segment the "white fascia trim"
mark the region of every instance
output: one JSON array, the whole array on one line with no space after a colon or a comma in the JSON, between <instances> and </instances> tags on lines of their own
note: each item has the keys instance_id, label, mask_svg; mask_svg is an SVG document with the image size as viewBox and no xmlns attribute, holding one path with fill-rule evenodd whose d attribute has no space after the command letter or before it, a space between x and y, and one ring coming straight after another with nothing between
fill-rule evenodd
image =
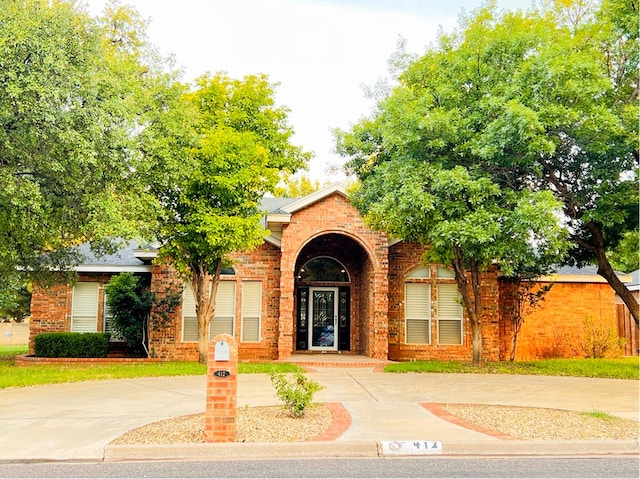
<instances>
[{"instance_id":1,"label":"white fascia trim","mask_svg":"<svg viewBox=\"0 0 640 479\"><path fill-rule=\"evenodd\" d=\"M282 208L282 210L288 213L293 213L310 205L334 193L338 193L346 197L346 185L341 182L336 182L296 201Z\"/></svg>"},{"instance_id":2,"label":"white fascia trim","mask_svg":"<svg viewBox=\"0 0 640 479\"><path fill-rule=\"evenodd\" d=\"M144 273L151 273L152 267L151 265L110 265L106 264L104 265L80 265L74 268L74 271L80 272L95 273L108 273L112 272L117 273L123 272Z\"/></svg>"},{"instance_id":3,"label":"white fascia trim","mask_svg":"<svg viewBox=\"0 0 640 479\"><path fill-rule=\"evenodd\" d=\"M271 223L287 224L290 223L291 218L291 214L289 213L270 213L266 215L266 220L267 226Z\"/></svg>"},{"instance_id":4,"label":"white fascia trim","mask_svg":"<svg viewBox=\"0 0 640 479\"><path fill-rule=\"evenodd\" d=\"M270 243L279 248L281 248L281 240L277 238L272 235L269 235L264 238L266 242Z\"/></svg>"}]
</instances>

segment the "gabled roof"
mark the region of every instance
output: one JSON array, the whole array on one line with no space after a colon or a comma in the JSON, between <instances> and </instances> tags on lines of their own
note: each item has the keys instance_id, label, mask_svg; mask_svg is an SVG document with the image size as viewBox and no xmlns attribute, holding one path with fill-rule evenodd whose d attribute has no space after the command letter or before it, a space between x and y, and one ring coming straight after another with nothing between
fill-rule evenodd
<instances>
[{"instance_id":1,"label":"gabled roof","mask_svg":"<svg viewBox=\"0 0 640 479\"><path fill-rule=\"evenodd\" d=\"M270 198L268 202L263 201L263 205L268 207L266 216L263 225L272 232L264 239L279 248L281 245L281 237L282 225L290 222L292 214L316 203L336 193L341 195L347 197L345 184L341 182L336 182L304 197L295 199L279 198L281 199ZM270 200L280 200L279 202Z\"/></svg>"},{"instance_id":2,"label":"gabled roof","mask_svg":"<svg viewBox=\"0 0 640 479\"><path fill-rule=\"evenodd\" d=\"M300 198L293 202L283 207L282 210L287 213L292 214L313 204L336 193L337 193L347 198L346 187L343 182L336 182L304 197Z\"/></svg>"}]
</instances>

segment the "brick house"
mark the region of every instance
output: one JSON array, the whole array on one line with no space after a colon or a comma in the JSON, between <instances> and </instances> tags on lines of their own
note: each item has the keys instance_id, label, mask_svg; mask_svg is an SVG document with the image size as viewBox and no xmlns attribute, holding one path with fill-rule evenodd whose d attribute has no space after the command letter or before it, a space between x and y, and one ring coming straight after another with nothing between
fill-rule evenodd
<instances>
[{"instance_id":1,"label":"brick house","mask_svg":"<svg viewBox=\"0 0 640 479\"><path fill-rule=\"evenodd\" d=\"M259 248L233 255L233 268L223 271L210 332L211 337L221 333L233 334L238 340L240 361L286 359L295 353L333 353L358 354L380 359L403 360L420 359L471 360L471 329L460 305L452 271L442 265L422 263L425 246L390 239L386 234L369 229L346 196L344 185L337 183L300 199L266 198L263 205L267 213L263 220L269 234ZM37 334L47 331L110 331L109 315L105 307L104 286L112 275L126 270L143 276L152 290L160 294L180 282L170 265L153 263L154 251L139 249L131 245L115 256L89 260L77 268L79 281L74 285L59 284L48 288L35 288L33 292L30 345ZM559 347L549 351L539 351L540 341L547 343L549 334L571 346L577 336L573 330L584 318L568 305L583 305L603 323L615 325L615 295L606 283L594 282L559 288L558 295L535 314L540 318L527 321L519 347L522 358L554 355L567 356L576 355L573 347ZM197 360L197 324L191 287L185 286L181 305L169 320L149 330L149 348L153 356L168 360ZM490 362L508 358L512 324L502 305L508 295L496 269L483 274L483 318L484 358Z\"/></svg>"}]
</instances>

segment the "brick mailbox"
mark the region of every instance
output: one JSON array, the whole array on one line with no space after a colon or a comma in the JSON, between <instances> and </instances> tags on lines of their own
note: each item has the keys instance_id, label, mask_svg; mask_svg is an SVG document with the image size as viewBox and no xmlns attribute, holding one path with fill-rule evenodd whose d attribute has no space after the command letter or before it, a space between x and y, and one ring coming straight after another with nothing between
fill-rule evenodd
<instances>
[{"instance_id":1,"label":"brick mailbox","mask_svg":"<svg viewBox=\"0 0 640 479\"><path fill-rule=\"evenodd\" d=\"M205 442L234 442L236 434L237 393L238 355L237 341L230 335L226 334L219 334L209 344L208 356L206 405L205 422Z\"/></svg>"}]
</instances>

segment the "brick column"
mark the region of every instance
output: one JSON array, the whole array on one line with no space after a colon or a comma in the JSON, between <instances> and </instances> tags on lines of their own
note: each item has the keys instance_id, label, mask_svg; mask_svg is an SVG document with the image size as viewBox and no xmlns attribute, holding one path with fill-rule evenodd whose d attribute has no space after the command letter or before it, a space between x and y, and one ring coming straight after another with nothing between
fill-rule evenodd
<instances>
[{"instance_id":1,"label":"brick column","mask_svg":"<svg viewBox=\"0 0 640 479\"><path fill-rule=\"evenodd\" d=\"M207 385L205 421L205 442L234 442L236 434L238 355L237 343L230 334L219 334L210 342L208 352Z\"/></svg>"}]
</instances>

